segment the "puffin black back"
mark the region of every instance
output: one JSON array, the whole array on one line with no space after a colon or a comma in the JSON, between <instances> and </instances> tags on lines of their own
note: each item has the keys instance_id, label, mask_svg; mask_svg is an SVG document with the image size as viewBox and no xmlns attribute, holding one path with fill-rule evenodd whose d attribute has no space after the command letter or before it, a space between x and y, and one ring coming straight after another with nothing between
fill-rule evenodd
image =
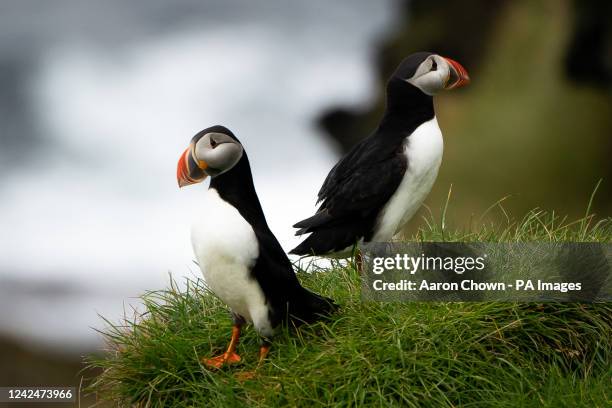
<instances>
[{"instance_id":1,"label":"puffin black back","mask_svg":"<svg viewBox=\"0 0 612 408\"><path fill-rule=\"evenodd\" d=\"M224 173L212 179L209 188L217 191L220 197L237 209L245 220L252 226L258 241L260 252L255 264L251 270L251 274L259 283L264 293L273 306L269 312L274 326L282 322L284 318L293 318L294 323L311 322L336 310L336 306L332 300L317 295L302 287L294 272L291 262L277 239L269 228L254 185L248 157L245 151L236 166Z\"/></svg>"},{"instance_id":2,"label":"puffin black back","mask_svg":"<svg viewBox=\"0 0 612 408\"><path fill-rule=\"evenodd\" d=\"M245 151L236 165L225 173L211 179L209 186L210 189L215 189L221 198L235 207L249 224L262 230L269 230L265 216L255 189L247 153Z\"/></svg>"}]
</instances>

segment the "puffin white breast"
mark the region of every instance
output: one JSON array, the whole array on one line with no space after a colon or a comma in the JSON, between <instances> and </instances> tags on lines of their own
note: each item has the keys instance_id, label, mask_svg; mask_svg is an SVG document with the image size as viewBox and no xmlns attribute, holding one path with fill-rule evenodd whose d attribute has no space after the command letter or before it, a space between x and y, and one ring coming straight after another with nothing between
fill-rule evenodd
<instances>
[{"instance_id":1,"label":"puffin white breast","mask_svg":"<svg viewBox=\"0 0 612 408\"><path fill-rule=\"evenodd\" d=\"M203 207L205 211L198 216L192 226L192 243L195 255L204 276L208 288L230 307L234 313L239 314L247 320L265 326L268 312L264 295L258 282L251 275L251 269L254 265L259 254L259 247L257 239L252 227L241 215L237 209L222 199L215 189L210 188Z\"/></svg>"},{"instance_id":2,"label":"puffin white breast","mask_svg":"<svg viewBox=\"0 0 612 408\"><path fill-rule=\"evenodd\" d=\"M379 216L372 241L388 241L407 223L420 207L422 203L429 193L437 176L443 153L443 142L442 135L435 116L434 118L422 124L411 134L407 136L404 145L404 153L407 158L408 166L401 182L389 201L383 208Z\"/></svg>"}]
</instances>

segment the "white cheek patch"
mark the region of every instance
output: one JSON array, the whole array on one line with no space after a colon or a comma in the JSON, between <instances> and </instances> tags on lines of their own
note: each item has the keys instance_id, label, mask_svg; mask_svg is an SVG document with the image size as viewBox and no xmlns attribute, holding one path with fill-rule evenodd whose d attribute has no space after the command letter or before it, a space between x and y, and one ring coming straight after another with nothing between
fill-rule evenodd
<instances>
[{"instance_id":1,"label":"white cheek patch","mask_svg":"<svg viewBox=\"0 0 612 408\"><path fill-rule=\"evenodd\" d=\"M448 68L446 68L446 71L439 69L438 70L429 72L416 78L412 78L406 81L415 86L428 95L432 96L436 94L443 89L445 85L449 75Z\"/></svg>"},{"instance_id":2,"label":"white cheek patch","mask_svg":"<svg viewBox=\"0 0 612 408\"><path fill-rule=\"evenodd\" d=\"M214 174L219 175L235 166L242 156L243 152L242 146L236 143L221 143L214 148L210 146L208 141L202 138L196 143L194 150L194 157L199 161L204 161L210 169L214 169L220 171Z\"/></svg>"},{"instance_id":3,"label":"white cheek patch","mask_svg":"<svg viewBox=\"0 0 612 408\"><path fill-rule=\"evenodd\" d=\"M448 64L442 58L436 58L437 69L434 71L430 71L420 74L422 66L418 69L416 75L406 81L414 86L415 86L428 95L433 96L443 89L449 79L450 71ZM427 67L430 67L429 63Z\"/></svg>"},{"instance_id":4,"label":"white cheek patch","mask_svg":"<svg viewBox=\"0 0 612 408\"><path fill-rule=\"evenodd\" d=\"M217 146L216 148L205 151L204 159L210 166L223 172L228 170L235 166L242 156L243 150L241 146L234 143L224 143Z\"/></svg>"}]
</instances>

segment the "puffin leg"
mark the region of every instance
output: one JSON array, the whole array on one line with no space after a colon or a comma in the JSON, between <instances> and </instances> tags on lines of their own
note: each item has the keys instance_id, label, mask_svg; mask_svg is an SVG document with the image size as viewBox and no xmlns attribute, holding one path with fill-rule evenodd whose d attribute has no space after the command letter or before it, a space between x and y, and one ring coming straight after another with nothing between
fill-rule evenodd
<instances>
[{"instance_id":1,"label":"puffin leg","mask_svg":"<svg viewBox=\"0 0 612 408\"><path fill-rule=\"evenodd\" d=\"M271 345L269 342L265 341L264 342L261 346L260 345L258 364L257 368L259 368L263 363L269 352Z\"/></svg>"},{"instance_id":2,"label":"puffin leg","mask_svg":"<svg viewBox=\"0 0 612 408\"><path fill-rule=\"evenodd\" d=\"M357 271L360 276L362 275L363 267L363 259L362 252L359 250L361 249L356 249L355 256L355 263Z\"/></svg>"},{"instance_id":3,"label":"puffin leg","mask_svg":"<svg viewBox=\"0 0 612 408\"><path fill-rule=\"evenodd\" d=\"M239 339L241 331L242 323L235 323L232 328L232 332L231 339L226 352L218 356L211 358L201 360L204 364L211 368L221 368L225 364L231 364L240 362L241 358L235 351L238 344Z\"/></svg>"},{"instance_id":4,"label":"puffin leg","mask_svg":"<svg viewBox=\"0 0 612 408\"><path fill-rule=\"evenodd\" d=\"M261 346L260 346L258 362L257 367L251 371L247 371L236 373L237 380L242 381L250 380L255 377L257 372L263 364L269 352L271 346L270 342L264 339Z\"/></svg>"}]
</instances>

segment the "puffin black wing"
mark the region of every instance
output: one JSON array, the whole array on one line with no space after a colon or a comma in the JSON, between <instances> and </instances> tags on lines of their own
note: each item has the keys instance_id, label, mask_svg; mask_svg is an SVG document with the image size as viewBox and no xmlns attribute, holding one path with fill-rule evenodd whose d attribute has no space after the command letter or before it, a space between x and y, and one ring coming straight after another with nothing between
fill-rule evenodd
<instances>
[{"instance_id":1,"label":"puffin black wing","mask_svg":"<svg viewBox=\"0 0 612 408\"><path fill-rule=\"evenodd\" d=\"M374 134L357 145L331 170L323 184L318 195L318 200L321 204L316 214L295 224L294 228L300 228L295 235L312 234L290 253L301 255L322 255L343 250L353 245L361 239L370 240L379 214L394 193L401 182L408 165L403 144L389 143L382 135Z\"/></svg>"},{"instance_id":2,"label":"puffin black wing","mask_svg":"<svg viewBox=\"0 0 612 408\"><path fill-rule=\"evenodd\" d=\"M330 299L316 294L301 286L290 261L279 243L272 233L268 229L256 231L257 238L260 248L260 253L251 271L252 275L258 282L268 301L272 304L270 320L274 326L288 318L295 323L310 323L329 315L337 310L337 305Z\"/></svg>"},{"instance_id":3,"label":"puffin black wing","mask_svg":"<svg viewBox=\"0 0 612 408\"><path fill-rule=\"evenodd\" d=\"M292 317L304 322L312 322L337 310L333 301L315 294L302 287L285 252L267 224L264 213L255 190L247 155L245 151L240 159L231 170L211 179L210 188L216 189L221 198L236 209L240 214L252 227L256 237L259 249L258 255L254 263L251 267L251 276L256 279L262 290L267 301L272 306L270 320L273 327L288 317Z\"/></svg>"}]
</instances>

